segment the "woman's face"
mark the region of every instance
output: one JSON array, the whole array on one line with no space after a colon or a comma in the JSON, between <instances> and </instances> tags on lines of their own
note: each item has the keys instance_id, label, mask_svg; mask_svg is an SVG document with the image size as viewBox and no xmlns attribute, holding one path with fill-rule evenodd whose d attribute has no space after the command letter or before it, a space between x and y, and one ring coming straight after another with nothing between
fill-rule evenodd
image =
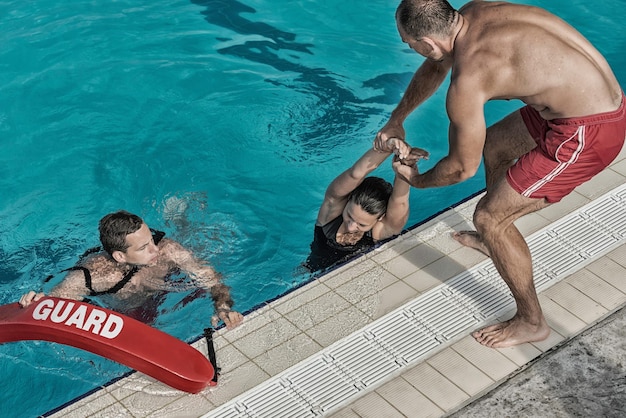
<instances>
[{"instance_id":1,"label":"woman's face","mask_svg":"<svg viewBox=\"0 0 626 418\"><path fill-rule=\"evenodd\" d=\"M346 205L343 212L343 222L346 228L347 232L353 233L358 232L366 232L371 230L380 219L382 215L373 215L367 212L359 205L351 201L349 201Z\"/></svg>"}]
</instances>

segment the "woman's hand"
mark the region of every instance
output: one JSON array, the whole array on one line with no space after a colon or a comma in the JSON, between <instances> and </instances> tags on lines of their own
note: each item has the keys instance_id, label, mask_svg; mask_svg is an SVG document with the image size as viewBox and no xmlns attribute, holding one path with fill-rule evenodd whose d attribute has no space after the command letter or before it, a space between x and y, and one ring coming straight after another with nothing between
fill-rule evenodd
<instances>
[{"instance_id":1,"label":"woman's hand","mask_svg":"<svg viewBox=\"0 0 626 418\"><path fill-rule=\"evenodd\" d=\"M393 153L401 159L408 157L411 150L411 147L404 141L400 139L394 137L382 142L379 148L375 148L376 151Z\"/></svg>"},{"instance_id":2,"label":"woman's hand","mask_svg":"<svg viewBox=\"0 0 626 418\"><path fill-rule=\"evenodd\" d=\"M397 177L404 181L410 185L413 185L411 181L414 177L419 177L420 175L417 166L417 159L414 160L413 164L409 165L405 163L405 161L401 160L396 156L393 158L392 167Z\"/></svg>"}]
</instances>

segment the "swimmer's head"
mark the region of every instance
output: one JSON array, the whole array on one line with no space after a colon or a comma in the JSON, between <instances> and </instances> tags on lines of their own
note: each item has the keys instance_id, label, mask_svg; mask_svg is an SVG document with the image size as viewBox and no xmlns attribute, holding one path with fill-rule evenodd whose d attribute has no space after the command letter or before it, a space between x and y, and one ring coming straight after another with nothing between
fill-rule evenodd
<instances>
[{"instance_id":1,"label":"swimmer's head","mask_svg":"<svg viewBox=\"0 0 626 418\"><path fill-rule=\"evenodd\" d=\"M100 240L104 250L110 255L117 251L124 252L129 248L129 244L126 239L127 235L131 234L139 230L143 224L143 220L138 216L123 210L109 214L100 219L99 226Z\"/></svg>"},{"instance_id":2,"label":"swimmer's head","mask_svg":"<svg viewBox=\"0 0 626 418\"><path fill-rule=\"evenodd\" d=\"M366 212L372 215L382 216L386 213L387 205L393 189L392 185L384 179L377 177L366 177L360 185L351 192L348 201L358 205Z\"/></svg>"},{"instance_id":3,"label":"swimmer's head","mask_svg":"<svg viewBox=\"0 0 626 418\"><path fill-rule=\"evenodd\" d=\"M388 201L393 190L392 185L383 179L378 177L367 177L363 181L349 196L348 201L342 213L344 223L348 232L366 232L371 230L377 222L381 220L386 213Z\"/></svg>"}]
</instances>

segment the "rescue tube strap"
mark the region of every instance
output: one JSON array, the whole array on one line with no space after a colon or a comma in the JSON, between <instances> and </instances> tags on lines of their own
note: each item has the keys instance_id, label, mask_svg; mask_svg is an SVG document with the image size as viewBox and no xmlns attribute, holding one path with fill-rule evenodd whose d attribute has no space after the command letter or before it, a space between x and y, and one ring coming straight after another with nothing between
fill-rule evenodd
<instances>
[{"instance_id":1,"label":"rescue tube strap","mask_svg":"<svg viewBox=\"0 0 626 418\"><path fill-rule=\"evenodd\" d=\"M204 328L204 336L206 340L207 344L207 350L208 358L214 370L214 374L213 378L209 384L213 386L217 385L218 381L218 377L221 370L217 365L213 339L214 328Z\"/></svg>"}]
</instances>

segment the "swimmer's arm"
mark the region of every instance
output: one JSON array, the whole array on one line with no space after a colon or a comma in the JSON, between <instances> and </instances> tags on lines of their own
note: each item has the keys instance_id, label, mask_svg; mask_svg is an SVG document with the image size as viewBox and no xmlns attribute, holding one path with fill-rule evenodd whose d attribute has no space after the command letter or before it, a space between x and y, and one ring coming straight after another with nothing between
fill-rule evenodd
<instances>
[{"instance_id":1,"label":"swimmer's arm","mask_svg":"<svg viewBox=\"0 0 626 418\"><path fill-rule=\"evenodd\" d=\"M362 183L366 176L379 167L382 162L391 154L392 149L387 149L384 151L377 151L372 148L366 152L348 169L335 178L327 188L323 202L318 213L317 225L324 225L332 220L341 214L347 202L348 197L351 192Z\"/></svg>"},{"instance_id":2,"label":"swimmer's arm","mask_svg":"<svg viewBox=\"0 0 626 418\"><path fill-rule=\"evenodd\" d=\"M50 291L49 296L57 297L76 300L81 300L90 292L86 285L84 272L81 270L71 270L66 276L61 283L57 285Z\"/></svg>"},{"instance_id":3,"label":"swimmer's arm","mask_svg":"<svg viewBox=\"0 0 626 418\"><path fill-rule=\"evenodd\" d=\"M77 300L82 300L84 295L87 294L88 290L85 285L84 273L80 270L73 270L68 273L62 282L53 288L48 295L49 296ZM26 307L47 295L41 292L30 291L22 296L19 301L19 302L22 307Z\"/></svg>"},{"instance_id":4,"label":"swimmer's arm","mask_svg":"<svg viewBox=\"0 0 626 418\"><path fill-rule=\"evenodd\" d=\"M231 309L234 303L230 293L230 287L220 282L219 282L210 287L211 296L214 302L215 312L215 316L223 321L228 329L232 329L240 325L244 321L244 316L240 313ZM218 322L214 317L212 321L214 327Z\"/></svg>"},{"instance_id":5,"label":"swimmer's arm","mask_svg":"<svg viewBox=\"0 0 626 418\"><path fill-rule=\"evenodd\" d=\"M388 202L386 213L381 223L382 227L379 233L374 238L377 240L382 240L399 234L405 226L409 216L409 203L410 185L396 174L394 181L393 190ZM394 171L403 166L398 157L394 157L393 165Z\"/></svg>"},{"instance_id":6,"label":"swimmer's arm","mask_svg":"<svg viewBox=\"0 0 626 418\"><path fill-rule=\"evenodd\" d=\"M179 243L175 241L167 239L166 245L162 247L162 253L168 258L180 269L186 273L201 287L205 289L209 289L219 283L220 275L207 263L196 258L192 252L184 247Z\"/></svg>"},{"instance_id":7,"label":"swimmer's arm","mask_svg":"<svg viewBox=\"0 0 626 418\"><path fill-rule=\"evenodd\" d=\"M214 302L215 311L218 318L224 321L229 330L241 324L243 317L239 312L233 311L231 309L234 303L230 294L230 287L221 282L221 275L205 262L199 260L188 250L178 243L170 240L171 248L167 250L172 254L172 258L180 269L185 272L201 287L209 291Z\"/></svg>"}]
</instances>

